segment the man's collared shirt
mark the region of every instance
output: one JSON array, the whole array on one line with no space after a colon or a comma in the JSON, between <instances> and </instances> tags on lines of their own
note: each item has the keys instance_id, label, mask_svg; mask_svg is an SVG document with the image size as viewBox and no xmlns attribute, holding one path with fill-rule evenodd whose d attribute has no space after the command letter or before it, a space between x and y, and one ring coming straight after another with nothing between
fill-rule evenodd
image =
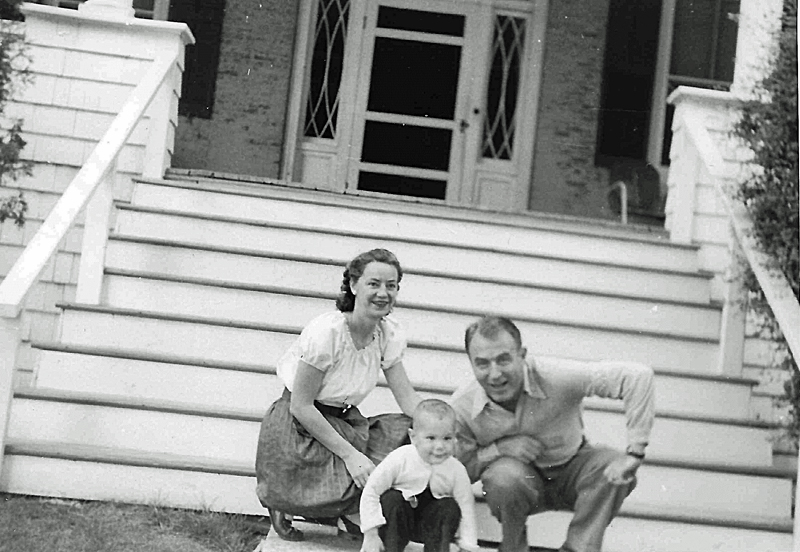
<instances>
[{"instance_id":1,"label":"man's collared shirt","mask_svg":"<svg viewBox=\"0 0 800 552\"><path fill-rule=\"evenodd\" d=\"M653 380L653 372L648 366L631 362L586 362L558 359L532 360L524 367L523 390L514 412L510 412L492 401L478 382L473 380L456 391L450 401L457 415L459 430L458 458L466 466L472 481L477 480L485 467L501 456L495 442L504 436L528 435L540 442L545 448L534 464L540 467L556 466L571 460L583 442L582 402L585 397L594 396L623 400L627 422L628 444L630 450L643 453L648 442L655 415Z\"/></svg>"}]
</instances>

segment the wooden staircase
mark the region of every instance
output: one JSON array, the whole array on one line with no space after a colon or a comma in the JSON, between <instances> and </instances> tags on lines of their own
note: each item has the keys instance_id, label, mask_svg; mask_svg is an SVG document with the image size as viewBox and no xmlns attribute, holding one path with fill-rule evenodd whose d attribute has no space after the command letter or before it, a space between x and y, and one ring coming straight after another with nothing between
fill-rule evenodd
<instances>
[{"instance_id":1,"label":"wooden staircase","mask_svg":"<svg viewBox=\"0 0 800 552\"><path fill-rule=\"evenodd\" d=\"M530 352L562 360L622 359L646 362L656 370L658 416L638 486L606 533L606 552L779 552L791 548L792 472L773 467L768 424L750 420L752 380L715 376L722 306L710 300L710 275L699 271L695 248L670 244L662 234L561 218L521 216L347 196L196 177L184 172L166 180L138 181L130 204L119 204L106 255L103 299L100 305L63 304L60 340L36 344L40 358L34 387L15 392L0 488L4 492L134 502L265 515L255 496L254 462L259 423L266 408L282 391L273 364L311 318L332 308L344 264L357 253L378 246L395 251L405 270L396 314L410 337L405 363L413 384L426 395L446 397L471 374L462 344L467 324L485 312L506 314L518 322ZM587 399L584 416L590 440L624 448L625 422L620 403ZM571 515L564 511L530 517L530 544L558 549ZM361 407L366 415L398 408L383 385ZM499 541L499 525L479 503L481 540Z\"/></svg>"}]
</instances>

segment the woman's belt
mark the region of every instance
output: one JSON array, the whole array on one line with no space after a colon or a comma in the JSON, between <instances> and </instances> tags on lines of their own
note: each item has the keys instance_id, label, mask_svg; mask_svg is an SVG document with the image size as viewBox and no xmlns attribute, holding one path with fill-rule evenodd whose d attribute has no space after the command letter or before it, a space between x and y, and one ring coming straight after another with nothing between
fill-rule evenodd
<instances>
[{"instance_id":1,"label":"woman's belt","mask_svg":"<svg viewBox=\"0 0 800 552\"><path fill-rule=\"evenodd\" d=\"M345 417L350 409L353 408L353 405L345 405L341 407L328 405L321 403L317 401L314 401L314 405L321 413L325 415L329 415L334 417L341 418Z\"/></svg>"},{"instance_id":2,"label":"woman's belt","mask_svg":"<svg viewBox=\"0 0 800 552\"><path fill-rule=\"evenodd\" d=\"M342 406L328 405L315 400L313 403L316 409L324 415L327 415L339 418L345 417L353 405L346 404ZM288 389L284 388L282 397L290 400L291 396L291 392Z\"/></svg>"}]
</instances>

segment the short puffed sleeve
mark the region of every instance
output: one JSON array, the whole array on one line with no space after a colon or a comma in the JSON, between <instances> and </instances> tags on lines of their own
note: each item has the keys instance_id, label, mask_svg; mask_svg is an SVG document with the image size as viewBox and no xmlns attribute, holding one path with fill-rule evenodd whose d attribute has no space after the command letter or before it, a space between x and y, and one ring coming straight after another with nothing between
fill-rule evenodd
<instances>
[{"instance_id":1,"label":"short puffed sleeve","mask_svg":"<svg viewBox=\"0 0 800 552\"><path fill-rule=\"evenodd\" d=\"M333 365L337 343L341 340L342 326L340 313L332 312L318 317L310 322L303 330L295 345L293 353L299 359L325 373Z\"/></svg>"},{"instance_id":2,"label":"short puffed sleeve","mask_svg":"<svg viewBox=\"0 0 800 552\"><path fill-rule=\"evenodd\" d=\"M407 340L405 332L401 325L391 317L387 316L380 322L381 333L380 337L381 341L381 369L386 370L403 360L404 353L407 346Z\"/></svg>"}]
</instances>

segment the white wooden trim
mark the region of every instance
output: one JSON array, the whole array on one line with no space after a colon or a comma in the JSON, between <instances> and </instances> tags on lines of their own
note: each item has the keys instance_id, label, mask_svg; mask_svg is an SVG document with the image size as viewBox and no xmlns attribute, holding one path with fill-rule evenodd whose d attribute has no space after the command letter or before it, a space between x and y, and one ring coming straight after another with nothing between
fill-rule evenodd
<instances>
[{"instance_id":1,"label":"white wooden trim","mask_svg":"<svg viewBox=\"0 0 800 552\"><path fill-rule=\"evenodd\" d=\"M662 0L662 7L658 49L655 72L655 78L651 111L647 158L648 162L658 169L662 167L661 156L663 145L663 137L665 122L672 46L676 0Z\"/></svg>"},{"instance_id":2,"label":"white wooden trim","mask_svg":"<svg viewBox=\"0 0 800 552\"><path fill-rule=\"evenodd\" d=\"M178 71L177 66L173 65L166 75L155 95L148 113L149 132L146 146L142 176L146 178L162 178L170 164L170 152L175 144L170 143L173 108L178 106L172 101L177 88L176 84L175 71Z\"/></svg>"},{"instance_id":3,"label":"white wooden trim","mask_svg":"<svg viewBox=\"0 0 800 552\"><path fill-rule=\"evenodd\" d=\"M312 34L312 8L317 0L301 0L298 11L297 32L298 36L295 43L290 84L289 103L287 111L287 121L285 129L281 178L288 182L300 179L295 174L296 155L301 137L301 125L302 113L301 108L304 102L306 75L309 64L308 56L309 44Z\"/></svg>"},{"instance_id":4,"label":"white wooden trim","mask_svg":"<svg viewBox=\"0 0 800 552\"><path fill-rule=\"evenodd\" d=\"M90 200L87 204L76 294L76 302L92 304L99 304L101 295L103 278L103 269L107 244L113 200L113 191L117 164L116 159L101 180Z\"/></svg>"},{"instance_id":5,"label":"white wooden trim","mask_svg":"<svg viewBox=\"0 0 800 552\"><path fill-rule=\"evenodd\" d=\"M13 317L18 313L20 306L39 275L80 212L87 203L130 135L168 73L177 60L177 55L158 60L133 92L99 143L38 230L0 285L0 316Z\"/></svg>"},{"instance_id":6,"label":"white wooden trim","mask_svg":"<svg viewBox=\"0 0 800 552\"><path fill-rule=\"evenodd\" d=\"M17 352L20 341L20 315L9 317L4 314L0 319L0 359L0 473L2 472L5 446L13 394L13 381Z\"/></svg>"},{"instance_id":7,"label":"white wooden trim","mask_svg":"<svg viewBox=\"0 0 800 552\"><path fill-rule=\"evenodd\" d=\"M747 305L747 294L743 284L741 270L737 259L743 254L737 239L733 223L731 220L729 232L729 249L731 262L726 277L725 302L721 316L720 343L720 352L717 373L734 377L741 377L743 364Z\"/></svg>"},{"instance_id":8,"label":"white wooden trim","mask_svg":"<svg viewBox=\"0 0 800 552\"><path fill-rule=\"evenodd\" d=\"M169 12L169 0L154 0L153 20L168 20Z\"/></svg>"},{"instance_id":9,"label":"white wooden trim","mask_svg":"<svg viewBox=\"0 0 800 552\"><path fill-rule=\"evenodd\" d=\"M526 65L526 81L529 83L522 97L527 98L525 108L521 110L518 128L525 130L518 134L519 142L519 156L517 160L518 171L515 203L521 211L527 210L530 197L534 150L538 125L538 114L542 80L546 36L547 18L549 11L549 0L536 0L531 21L530 30L528 34L526 48L529 52Z\"/></svg>"}]
</instances>

